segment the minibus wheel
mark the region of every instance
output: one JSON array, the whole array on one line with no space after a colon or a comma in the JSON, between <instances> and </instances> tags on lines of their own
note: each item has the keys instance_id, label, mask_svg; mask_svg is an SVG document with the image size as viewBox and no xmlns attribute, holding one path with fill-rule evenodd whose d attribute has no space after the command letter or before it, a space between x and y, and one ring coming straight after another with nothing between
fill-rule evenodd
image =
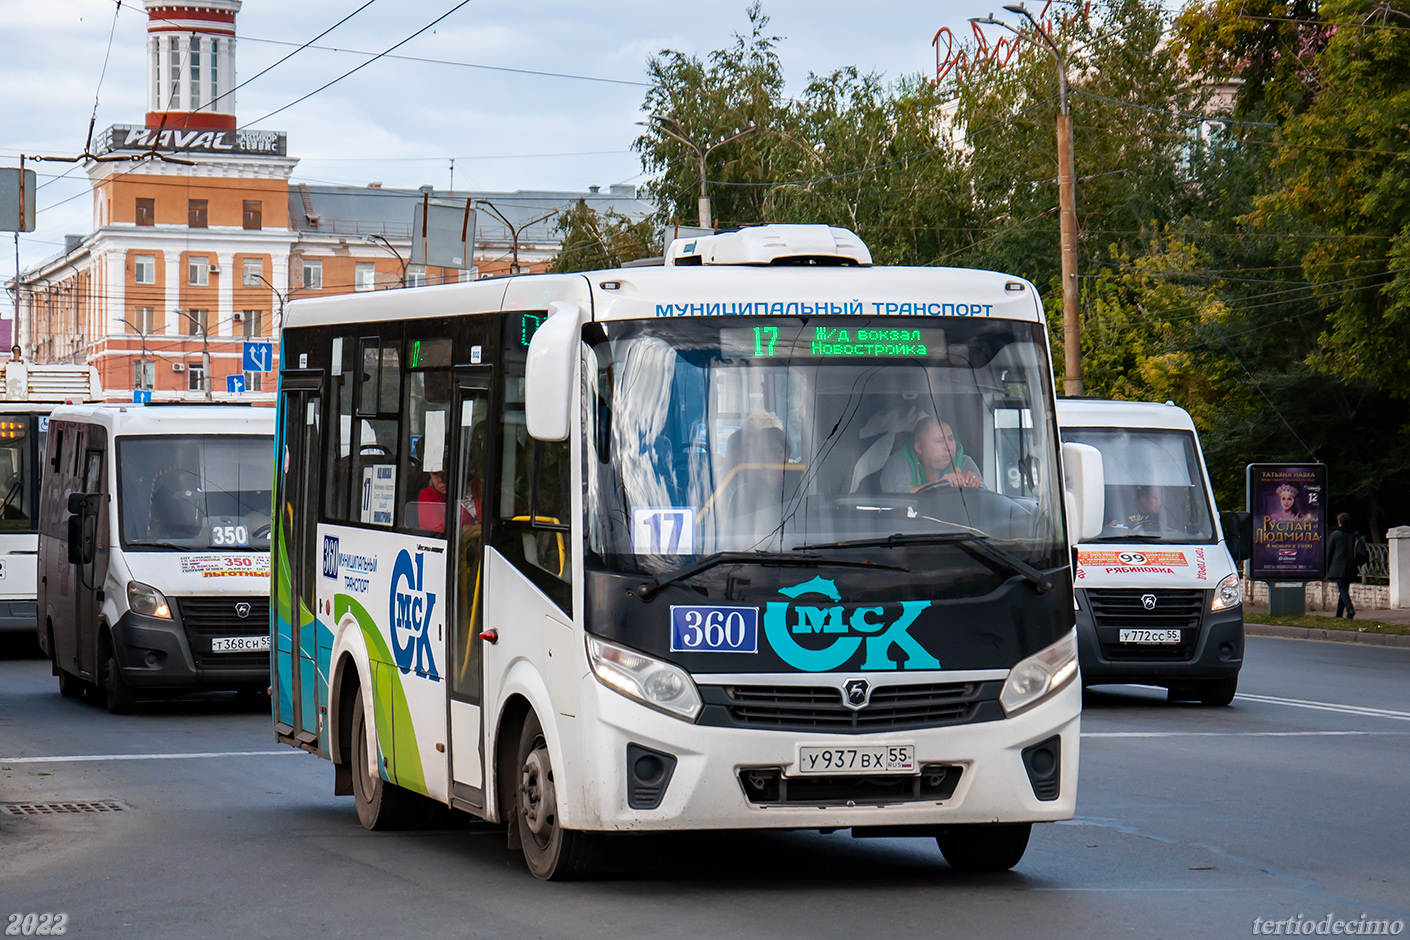
<instances>
[{"instance_id":1,"label":"minibus wheel","mask_svg":"<svg viewBox=\"0 0 1410 940\"><path fill-rule=\"evenodd\" d=\"M1235 696L1237 689L1237 676L1208 681L1199 688L1199 700L1204 706L1220 707L1230 705Z\"/></svg>"},{"instance_id":2,"label":"minibus wheel","mask_svg":"<svg viewBox=\"0 0 1410 940\"><path fill-rule=\"evenodd\" d=\"M1021 859L1026 849L1031 832L1031 823L1015 824L975 824L945 826L936 837L942 855L951 867L959 871L988 872L1006 871L1014 867Z\"/></svg>"},{"instance_id":3,"label":"minibus wheel","mask_svg":"<svg viewBox=\"0 0 1410 940\"><path fill-rule=\"evenodd\" d=\"M359 689L354 702L352 716L352 781L358 817L362 826L369 831L383 831L407 828L411 824L416 808L416 794L387 782L378 774L369 773L368 766L371 749L362 696Z\"/></svg>"},{"instance_id":4,"label":"minibus wheel","mask_svg":"<svg viewBox=\"0 0 1410 940\"><path fill-rule=\"evenodd\" d=\"M50 654L51 664L58 680L60 694L63 698L72 699L80 698L85 691L86 683L74 675L62 669L59 665L52 627L50 625L47 635L47 644Z\"/></svg>"},{"instance_id":5,"label":"minibus wheel","mask_svg":"<svg viewBox=\"0 0 1410 940\"><path fill-rule=\"evenodd\" d=\"M518 828L523 855L531 872L540 880L569 880L580 877L597 865L595 840L587 833L561 828L557 805L557 782L542 728L535 714L531 710L525 717L521 732L518 752L514 823Z\"/></svg>"},{"instance_id":6,"label":"minibus wheel","mask_svg":"<svg viewBox=\"0 0 1410 940\"><path fill-rule=\"evenodd\" d=\"M113 715L125 715L133 712L136 701L136 693L123 679L111 640L106 638L103 648L106 655L103 670L103 680L102 687L107 710Z\"/></svg>"}]
</instances>

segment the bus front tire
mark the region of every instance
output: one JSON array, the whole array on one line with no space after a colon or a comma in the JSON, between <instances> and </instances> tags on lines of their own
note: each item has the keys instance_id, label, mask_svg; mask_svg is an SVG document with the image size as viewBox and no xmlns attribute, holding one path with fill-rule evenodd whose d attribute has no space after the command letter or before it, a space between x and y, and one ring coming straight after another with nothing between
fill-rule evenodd
<instances>
[{"instance_id":1,"label":"bus front tire","mask_svg":"<svg viewBox=\"0 0 1410 940\"><path fill-rule=\"evenodd\" d=\"M371 750L362 696L359 692L353 706L352 719L353 746L351 775L358 818L362 826L369 831L387 831L407 828L411 823L417 808L414 794L382 779L380 775L369 772L369 755Z\"/></svg>"},{"instance_id":2,"label":"bus front tire","mask_svg":"<svg viewBox=\"0 0 1410 940\"><path fill-rule=\"evenodd\" d=\"M540 723L533 711L525 716L520 736L517 766L518 772L514 796L514 823L517 827L522 852L529 869L539 880L570 880L581 877L597 866L596 841L590 834L562 828L559 822L554 771Z\"/></svg>"},{"instance_id":3,"label":"bus front tire","mask_svg":"<svg viewBox=\"0 0 1410 940\"><path fill-rule=\"evenodd\" d=\"M956 870L970 872L996 872L1009 870L1018 864L1025 852L1031 832L1031 823L1015 824L976 824L946 826L935 838L947 863Z\"/></svg>"},{"instance_id":4,"label":"bus front tire","mask_svg":"<svg viewBox=\"0 0 1410 940\"><path fill-rule=\"evenodd\" d=\"M111 640L106 645L106 655L103 686L104 700L108 711L114 715L127 715L133 712L136 701L135 691L123 679Z\"/></svg>"},{"instance_id":5,"label":"bus front tire","mask_svg":"<svg viewBox=\"0 0 1410 940\"><path fill-rule=\"evenodd\" d=\"M50 654L52 669L58 679L59 691L62 697L68 699L76 699L82 697L87 685L83 680L61 668L58 663L57 650L54 641L52 628L49 628L47 636L47 644Z\"/></svg>"},{"instance_id":6,"label":"bus front tire","mask_svg":"<svg viewBox=\"0 0 1410 940\"><path fill-rule=\"evenodd\" d=\"M1232 703L1237 691L1237 676L1208 681L1199 688L1199 699L1202 705L1213 707L1227 706Z\"/></svg>"}]
</instances>

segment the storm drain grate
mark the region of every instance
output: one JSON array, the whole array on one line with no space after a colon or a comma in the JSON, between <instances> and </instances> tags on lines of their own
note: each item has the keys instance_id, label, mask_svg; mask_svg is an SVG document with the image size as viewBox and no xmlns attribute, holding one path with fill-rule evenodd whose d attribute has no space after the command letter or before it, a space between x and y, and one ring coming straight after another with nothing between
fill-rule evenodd
<instances>
[{"instance_id":1,"label":"storm drain grate","mask_svg":"<svg viewBox=\"0 0 1410 940\"><path fill-rule=\"evenodd\" d=\"M47 803L0 803L0 811L13 816L27 816L84 813L108 813L124 811L128 808L121 802L114 800L82 801Z\"/></svg>"}]
</instances>

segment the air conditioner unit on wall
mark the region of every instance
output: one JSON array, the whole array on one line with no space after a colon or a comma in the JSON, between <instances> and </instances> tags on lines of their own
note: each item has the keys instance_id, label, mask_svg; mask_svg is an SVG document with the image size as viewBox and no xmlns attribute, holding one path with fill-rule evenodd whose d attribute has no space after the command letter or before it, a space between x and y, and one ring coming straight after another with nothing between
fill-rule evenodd
<instances>
[{"instance_id":1,"label":"air conditioner unit on wall","mask_svg":"<svg viewBox=\"0 0 1410 940\"><path fill-rule=\"evenodd\" d=\"M173 362L172 365L172 370L175 372L181 372L185 370L185 364L180 362Z\"/></svg>"},{"instance_id":2,"label":"air conditioner unit on wall","mask_svg":"<svg viewBox=\"0 0 1410 940\"><path fill-rule=\"evenodd\" d=\"M220 273L220 266L217 264L211 264L207 267L210 273Z\"/></svg>"}]
</instances>

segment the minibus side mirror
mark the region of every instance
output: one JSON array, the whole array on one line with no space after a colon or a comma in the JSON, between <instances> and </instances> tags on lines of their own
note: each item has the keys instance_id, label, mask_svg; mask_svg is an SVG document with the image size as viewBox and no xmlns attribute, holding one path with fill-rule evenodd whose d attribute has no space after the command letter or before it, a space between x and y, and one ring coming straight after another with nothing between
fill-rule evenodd
<instances>
[{"instance_id":1,"label":"minibus side mirror","mask_svg":"<svg viewBox=\"0 0 1410 940\"><path fill-rule=\"evenodd\" d=\"M1252 514L1246 511L1231 511L1223 514L1221 521L1227 549L1236 565L1251 558L1253 545Z\"/></svg>"},{"instance_id":2,"label":"minibus side mirror","mask_svg":"<svg viewBox=\"0 0 1410 940\"><path fill-rule=\"evenodd\" d=\"M1105 497L1104 476L1101 452L1089 445L1072 443L1062 444L1065 505L1067 513L1069 542L1074 545L1099 536L1104 526Z\"/></svg>"},{"instance_id":3,"label":"minibus side mirror","mask_svg":"<svg viewBox=\"0 0 1410 940\"><path fill-rule=\"evenodd\" d=\"M547 317L531 338L526 363L525 396L526 425L530 436L540 441L562 441L568 438L573 413L579 406L577 379L581 328L584 314L578 304L556 301L549 304Z\"/></svg>"},{"instance_id":4,"label":"minibus side mirror","mask_svg":"<svg viewBox=\"0 0 1410 940\"><path fill-rule=\"evenodd\" d=\"M67 543L68 563L76 565L92 564L96 554L96 538L97 520L101 497L97 494L87 494L75 493L68 496L68 508L71 515L67 521Z\"/></svg>"}]
</instances>

